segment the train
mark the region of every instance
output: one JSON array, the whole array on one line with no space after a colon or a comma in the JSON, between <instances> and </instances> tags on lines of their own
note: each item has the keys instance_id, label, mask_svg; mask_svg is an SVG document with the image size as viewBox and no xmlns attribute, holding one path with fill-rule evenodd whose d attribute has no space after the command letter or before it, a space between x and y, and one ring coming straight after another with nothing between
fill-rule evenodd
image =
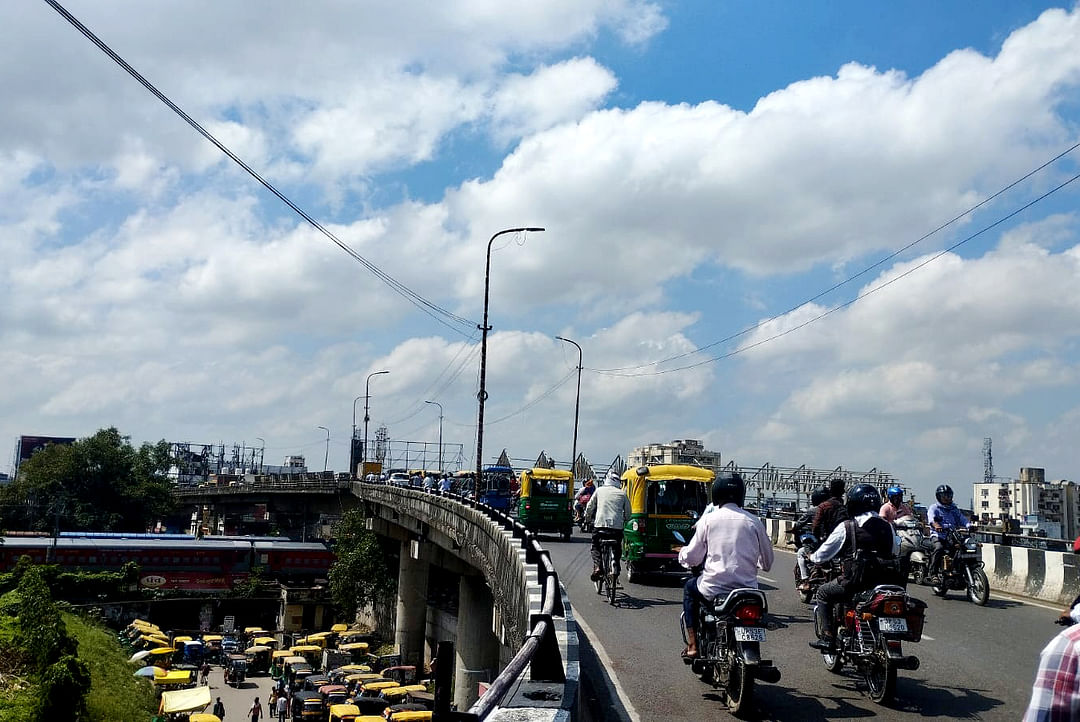
<instances>
[{"instance_id":1,"label":"train","mask_svg":"<svg viewBox=\"0 0 1080 722\"><path fill-rule=\"evenodd\" d=\"M326 579L335 557L332 550L323 543L298 542L272 537L205 537L198 539L187 535L119 534L91 533L82 535L62 535L56 538L37 536L4 536L0 545L0 571L10 571L22 556L28 556L34 564L52 563L69 570L98 571L119 571L128 561L139 564L139 587L149 589L226 590L249 577L254 567L261 567L262 578L293 584L309 584Z\"/></svg>"}]
</instances>

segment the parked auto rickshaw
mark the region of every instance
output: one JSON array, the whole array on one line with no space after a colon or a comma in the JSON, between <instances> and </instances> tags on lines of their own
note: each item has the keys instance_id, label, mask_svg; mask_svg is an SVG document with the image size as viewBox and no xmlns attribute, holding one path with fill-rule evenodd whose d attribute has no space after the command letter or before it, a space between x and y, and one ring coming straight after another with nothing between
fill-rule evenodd
<instances>
[{"instance_id":1,"label":"parked auto rickshaw","mask_svg":"<svg viewBox=\"0 0 1080 722\"><path fill-rule=\"evenodd\" d=\"M346 687L342 685L327 684L320 686L317 690L323 699L324 706L328 707L338 704L344 704L349 696Z\"/></svg>"},{"instance_id":2,"label":"parked auto rickshaw","mask_svg":"<svg viewBox=\"0 0 1080 722\"><path fill-rule=\"evenodd\" d=\"M286 678L291 684L295 684L313 673L311 666L303 656L290 656L283 659L283 673Z\"/></svg>"},{"instance_id":3,"label":"parked auto rickshaw","mask_svg":"<svg viewBox=\"0 0 1080 722\"><path fill-rule=\"evenodd\" d=\"M301 691L294 693L292 701L292 715L294 722L312 722L317 721L321 722L324 712L322 697L317 692L307 691Z\"/></svg>"},{"instance_id":4,"label":"parked auto rickshaw","mask_svg":"<svg viewBox=\"0 0 1080 722\"><path fill-rule=\"evenodd\" d=\"M401 685L408 685L416 682L417 678L416 667L412 665L400 665L385 668L379 673L384 677L396 681Z\"/></svg>"},{"instance_id":5,"label":"parked auto rickshaw","mask_svg":"<svg viewBox=\"0 0 1080 722\"><path fill-rule=\"evenodd\" d=\"M178 650L172 647L157 647L149 650L149 655L145 658L146 664L150 664L166 668L172 665L174 656Z\"/></svg>"},{"instance_id":6,"label":"parked auto rickshaw","mask_svg":"<svg viewBox=\"0 0 1080 722\"><path fill-rule=\"evenodd\" d=\"M410 703L414 701L409 698L410 693L421 692L426 692L426 685L405 685L407 686L390 687L380 690L378 697L387 701L391 706Z\"/></svg>"},{"instance_id":7,"label":"parked auto rickshaw","mask_svg":"<svg viewBox=\"0 0 1080 722\"><path fill-rule=\"evenodd\" d=\"M222 635L204 635L203 640L205 648L205 660L212 662L219 662L221 659L222 649L221 645L222 641Z\"/></svg>"},{"instance_id":8,"label":"parked auto rickshaw","mask_svg":"<svg viewBox=\"0 0 1080 722\"><path fill-rule=\"evenodd\" d=\"M347 664L332 670L328 674L333 684L344 684L346 679L349 675L361 673L371 673L373 669L369 666L360 664Z\"/></svg>"},{"instance_id":9,"label":"parked auto rickshaw","mask_svg":"<svg viewBox=\"0 0 1080 722\"><path fill-rule=\"evenodd\" d=\"M225 660L224 673L224 680L227 685L239 688L245 680L248 672L248 660L246 656L242 654L229 654Z\"/></svg>"},{"instance_id":10,"label":"parked auto rickshaw","mask_svg":"<svg viewBox=\"0 0 1080 722\"><path fill-rule=\"evenodd\" d=\"M355 697L353 703L360 711L361 715L374 715L382 719L385 711L389 708L389 703L385 700L374 697Z\"/></svg>"},{"instance_id":11,"label":"parked auto rickshaw","mask_svg":"<svg viewBox=\"0 0 1080 722\"><path fill-rule=\"evenodd\" d=\"M195 686L195 675L189 670L170 670L162 675L156 675L152 678L152 682L155 689L159 691L174 690L187 688Z\"/></svg>"},{"instance_id":12,"label":"parked auto rickshaw","mask_svg":"<svg viewBox=\"0 0 1080 722\"><path fill-rule=\"evenodd\" d=\"M342 644L338 647L338 651L344 652L349 654L354 663L361 663L366 658L370 645L365 642L357 642L353 643L346 643Z\"/></svg>"},{"instance_id":13,"label":"parked auto rickshaw","mask_svg":"<svg viewBox=\"0 0 1080 722\"><path fill-rule=\"evenodd\" d=\"M275 650L278 648L278 642L276 638L271 636L258 636L253 639L253 646L265 646Z\"/></svg>"},{"instance_id":14,"label":"parked auto rickshaw","mask_svg":"<svg viewBox=\"0 0 1080 722\"><path fill-rule=\"evenodd\" d=\"M355 722L360 715L359 709L355 705L349 704L334 704L329 707L329 722Z\"/></svg>"},{"instance_id":15,"label":"parked auto rickshaw","mask_svg":"<svg viewBox=\"0 0 1080 722\"><path fill-rule=\"evenodd\" d=\"M534 468L520 472L520 495L518 503L518 521L533 532L558 532L566 541L571 537L573 521L573 474L569 471L556 469Z\"/></svg>"},{"instance_id":16,"label":"parked auto rickshaw","mask_svg":"<svg viewBox=\"0 0 1080 722\"><path fill-rule=\"evenodd\" d=\"M199 640L186 640L183 644L184 661L189 664L200 665L203 661L205 657L205 646L203 642Z\"/></svg>"},{"instance_id":17,"label":"parked auto rickshaw","mask_svg":"<svg viewBox=\"0 0 1080 722\"><path fill-rule=\"evenodd\" d=\"M218 716L210 713L196 713L189 715L188 722L223 722Z\"/></svg>"},{"instance_id":18,"label":"parked auto rickshaw","mask_svg":"<svg viewBox=\"0 0 1080 722\"><path fill-rule=\"evenodd\" d=\"M386 718L394 722L427 722L433 719L433 711L425 709L417 709L417 705L409 704L397 705L388 708L391 714Z\"/></svg>"},{"instance_id":19,"label":"parked auto rickshaw","mask_svg":"<svg viewBox=\"0 0 1080 722\"><path fill-rule=\"evenodd\" d=\"M308 635L305 639L305 644L318 646L323 649L332 647L331 643L337 637L331 632L318 632Z\"/></svg>"},{"instance_id":20,"label":"parked auto rickshaw","mask_svg":"<svg viewBox=\"0 0 1080 722\"><path fill-rule=\"evenodd\" d=\"M246 649L244 653L248 660L248 669L251 674L263 674L268 673L270 666L272 650L268 647L264 646L254 646Z\"/></svg>"},{"instance_id":21,"label":"parked auto rickshaw","mask_svg":"<svg viewBox=\"0 0 1080 722\"><path fill-rule=\"evenodd\" d=\"M298 685L299 689L306 691L318 691L320 687L321 687L331 684L329 677L320 673L313 673L305 678L302 683L302 685Z\"/></svg>"},{"instance_id":22,"label":"parked auto rickshaw","mask_svg":"<svg viewBox=\"0 0 1080 722\"><path fill-rule=\"evenodd\" d=\"M381 691L388 688L401 686L396 681L383 679L384 680L376 680L363 683L360 687L361 691L359 696L378 697Z\"/></svg>"},{"instance_id":23,"label":"parked auto rickshaw","mask_svg":"<svg viewBox=\"0 0 1080 722\"><path fill-rule=\"evenodd\" d=\"M685 538L692 536L691 528L709 502L710 489L716 473L708 469L686 465L653 465L627 470L622 476L625 491L630 499L631 518L624 527L623 558L626 562L629 581L638 581L644 573L671 573L684 574L685 570L678 564L675 548L681 545L672 533L677 531Z\"/></svg>"},{"instance_id":24,"label":"parked auto rickshaw","mask_svg":"<svg viewBox=\"0 0 1080 722\"><path fill-rule=\"evenodd\" d=\"M410 691L407 696L407 701L410 703L418 704L429 710L434 710L434 694L426 691Z\"/></svg>"},{"instance_id":25,"label":"parked auto rickshaw","mask_svg":"<svg viewBox=\"0 0 1080 722\"><path fill-rule=\"evenodd\" d=\"M385 677L377 673L370 672L366 673L356 673L345 676L344 683L349 691L355 695L359 695L358 691L362 685L368 682L379 681L386 681Z\"/></svg>"}]
</instances>

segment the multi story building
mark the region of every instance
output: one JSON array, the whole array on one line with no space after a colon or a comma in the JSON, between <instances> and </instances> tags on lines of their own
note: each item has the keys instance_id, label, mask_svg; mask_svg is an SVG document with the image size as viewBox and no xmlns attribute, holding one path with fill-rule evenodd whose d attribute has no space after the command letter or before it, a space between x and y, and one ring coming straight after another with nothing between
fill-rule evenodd
<instances>
[{"instance_id":1,"label":"multi story building","mask_svg":"<svg viewBox=\"0 0 1080 722\"><path fill-rule=\"evenodd\" d=\"M674 440L669 444L654 443L636 448L628 454L628 468L634 468L645 465L670 464L684 464L708 468L718 472L722 468L720 452L706 450L700 440L686 439L684 440Z\"/></svg>"},{"instance_id":2,"label":"multi story building","mask_svg":"<svg viewBox=\"0 0 1080 722\"><path fill-rule=\"evenodd\" d=\"M1044 468L1025 467L1020 469L1019 479L997 481L990 483L974 483L973 488L973 510L981 522L992 524L1009 520L1017 520L1024 531L1042 531L1049 537L1072 539L1080 530L1080 490L1075 483L1067 480L1046 481Z\"/></svg>"}]
</instances>

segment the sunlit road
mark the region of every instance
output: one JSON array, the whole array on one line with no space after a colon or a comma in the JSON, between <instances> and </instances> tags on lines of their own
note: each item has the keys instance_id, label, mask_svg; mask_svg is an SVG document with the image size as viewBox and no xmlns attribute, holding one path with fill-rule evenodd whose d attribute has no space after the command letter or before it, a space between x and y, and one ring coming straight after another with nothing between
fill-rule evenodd
<instances>
[{"instance_id":1,"label":"sunlit road","mask_svg":"<svg viewBox=\"0 0 1080 722\"><path fill-rule=\"evenodd\" d=\"M928 587L911 586L909 590L929 604L922 643L905 643L905 652L919 656L923 666L915 672L900 670L895 703L891 709L876 705L867 698L864 683L847 666L839 676L829 673L822 664L820 655L806 645L813 633L809 607L800 603L793 590L792 571L795 555L777 550L775 567L760 577L762 588L768 591L771 618L780 625L762 647L762 656L773 659L784 675L778 685L759 684L755 691L760 719L791 720L832 720L879 716L884 719L953 719L1020 720L1028 701L1040 650L1060 629L1052 623L1057 611L1005 599L991 591L991 603L980 609L955 590L945 599L936 598ZM727 713L715 692L691 673L678 657L682 646L678 623L682 591L677 582L626 583L621 608L612 608L598 595L589 579L591 566L587 536L580 534L563 544L555 537L542 537L568 590L575 614L587 625L641 721L710 719Z\"/></svg>"}]
</instances>

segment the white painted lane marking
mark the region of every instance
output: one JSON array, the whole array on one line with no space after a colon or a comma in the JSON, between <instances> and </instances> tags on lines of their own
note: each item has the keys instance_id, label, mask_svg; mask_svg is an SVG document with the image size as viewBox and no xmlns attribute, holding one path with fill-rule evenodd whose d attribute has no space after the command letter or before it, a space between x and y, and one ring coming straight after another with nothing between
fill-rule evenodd
<instances>
[{"instance_id":1,"label":"white painted lane marking","mask_svg":"<svg viewBox=\"0 0 1080 722\"><path fill-rule=\"evenodd\" d=\"M758 578L762 580L772 584L777 584L776 580L772 579L769 578L759 574Z\"/></svg>"},{"instance_id":2,"label":"white painted lane marking","mask_svg":"<svg viewBox=\"0 0 1080 722\"><path fill-rule=\"evenodd\" d=\"M622 703L631 722L641 722L641 719L621 684L615 671L613 663L597 636L579 614L575 614L575 620L579 626L589 638L591 644L606 669L614 687L616 694Z\"/></svg>"},{"instance_id":3,"label":"white painted lane marking","mask_svg":"<svg viewBox=\"0 0 1080 722\"><path fill-rule=\"evenodd\" d=\"M935 639L934 638L924 634L921 637L922 640L935 641Z\"/></svg>"}]
</instances>

